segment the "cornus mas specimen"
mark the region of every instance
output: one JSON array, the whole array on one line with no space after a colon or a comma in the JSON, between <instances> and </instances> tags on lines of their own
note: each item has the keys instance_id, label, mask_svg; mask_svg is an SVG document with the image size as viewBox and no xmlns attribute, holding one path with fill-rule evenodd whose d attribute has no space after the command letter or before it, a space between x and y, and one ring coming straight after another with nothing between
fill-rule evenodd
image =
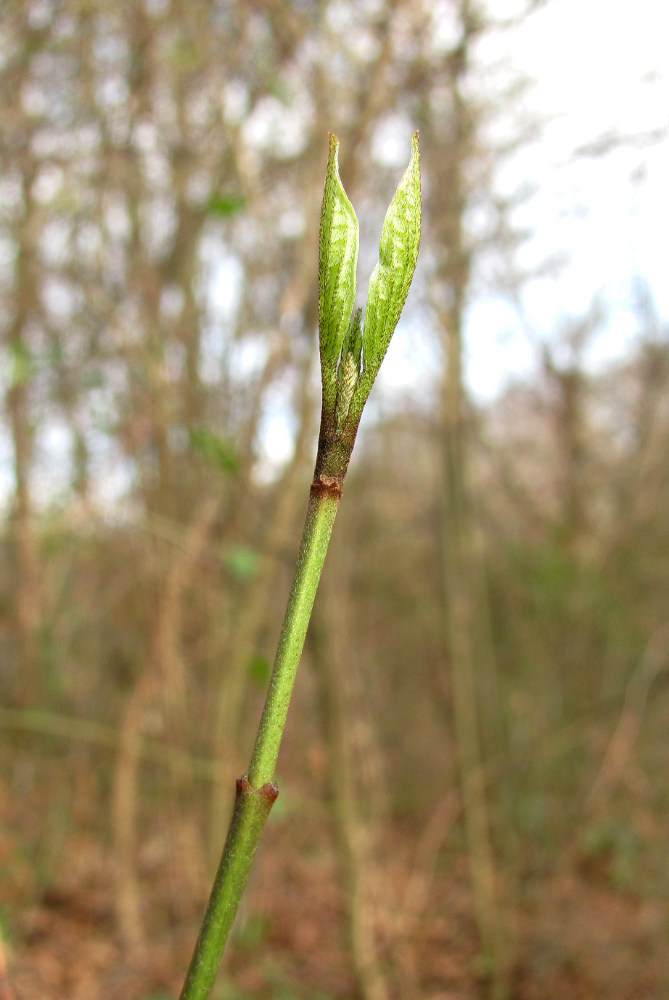
<instances>
[{"instance_id":1,"label":"cornus mas specimen","mask_svg":"<svg viewBox=\"0 0 669 1000\"><path fill-rule=\"evenodd\" d=\"M365 311L354 309L359 238L357 217L342 185L338 169L338 140L330 133L329 154L321 212L319 246L319 335L322 381L322 412L315 469L295 571L268 689L248 773L237 781L235 804L223 852L180 1000L204 1000L209 996L260 837L278 790L273 778L293 685L353 446L364 407L402 311L415 268L419 248L421 208L418 132L412 136L410 161L385 215L379 247L379 259L370 278Z\"/></svg>"}]
</instances>

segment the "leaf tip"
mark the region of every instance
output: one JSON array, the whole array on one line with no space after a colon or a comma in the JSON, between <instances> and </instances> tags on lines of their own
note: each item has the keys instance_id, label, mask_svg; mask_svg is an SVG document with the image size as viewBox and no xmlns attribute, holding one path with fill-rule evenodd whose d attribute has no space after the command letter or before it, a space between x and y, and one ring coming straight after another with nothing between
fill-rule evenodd
<instances>
[{"instance_id":1,"label":"leaf tip","mask_svg":"<svg viewBox=\"0 0 669 1000\"><path fill-rule=\"evenodd\" d=\"M329 144L329 166L334 163L336 168L338 165L338 159L339 141L337 137L333 132L328 132Z\"/></svg>"}]
</instances>

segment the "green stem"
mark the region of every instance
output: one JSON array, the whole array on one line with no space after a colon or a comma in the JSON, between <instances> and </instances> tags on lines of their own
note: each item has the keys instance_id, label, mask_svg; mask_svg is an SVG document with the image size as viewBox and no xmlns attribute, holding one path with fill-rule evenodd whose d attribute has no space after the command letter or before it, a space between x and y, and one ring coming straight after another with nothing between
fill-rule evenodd
<instances>
[{"instance_id":1,"label":"green stem","mask_svg":"<svg viewBox=\"0 0 669 1000\"><path fill-rule=\"evenodd\" d=\"M312 485L303 534L283 625L278 644L276 656L249 770L249 780L254 787L260 787L273 778L296 672L303 648L317 588L325 558L341 494L341 486L335 478L320 476Z\"/></svg>"},{"instance_id":2,"label":"green stem","mask_svg":"<svg viewBox=\"0 0 669 1000\"><path fill-rule=\"evenodd\" d=\"M269 783L260 790L252 788L246 776L237 780L235 804L222 855L205 914L181 994L179 1000L205 1000L210 996L225 945L233 922L265 821L278 792L276 785Z\"/></svg>"},{"instance_id":3,"label":"green stem","mask_svg":"<svg viewBox=\"0 0 669 1000\"><path fill-rule=\"evenodd\" d=\"M179 1000L205 1000L209 997L226 943L267 817L278 792L277 786L272 782L296 672L303 648L310 617L341 494L341 477L316 475L312 485L303 534L271 678L248 773L238 781L234 809L221 859L201 928Z\"/></svg>"}]
</instances>

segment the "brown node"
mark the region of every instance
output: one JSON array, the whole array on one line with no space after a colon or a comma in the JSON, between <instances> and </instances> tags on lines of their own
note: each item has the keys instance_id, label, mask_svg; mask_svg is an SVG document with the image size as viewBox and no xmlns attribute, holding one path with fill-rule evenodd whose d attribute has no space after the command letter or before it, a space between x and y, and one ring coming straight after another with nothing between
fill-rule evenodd
<instances>
[{"instance_id":1,"label":"brown node","mask_svg":"<svg viewBox=\"0 0 669 1000\"><path fill-rule=\"evenodd\" d=\"M252 789L247 775L245 774L236 780L236 797L239 798L243 795L249 793Z\"/></svg>"},{"instance_id":2,"label":"brown node","mask_svg":"<svg viewBox=\"0 0 669 1000\"><path fill-rule=\"evenodd\" d=\"M311 487L312 492L320 494L329 494L337 496L341 496L342 492L342 478L337 476L329 476L321 474L314 478Z\"/></svg>"},{"instance_id":3,"label":"brown node","mask_svg":"<svg viewBox=\"0 0 669 1000\"><path fill-rule=\"evenodd\" d=\"M279 794L279 786L274 782L266 782L258 792L268 800L270 806L275 802Z\"/></svg>"},{"instance_id":4,"label":"brown node","mask_svg":"<svg viewBox=\"0 0 669 1000\"><path fill-rule=\"evenodd\" d=\"M256 794L266 799L271 807L278 796L279 792L278 785L274 782L267 782L260 788L256 788L250 784L247 773L236 780L236 798L240 799L243 795Z\"/></svg>"}]
</instances>

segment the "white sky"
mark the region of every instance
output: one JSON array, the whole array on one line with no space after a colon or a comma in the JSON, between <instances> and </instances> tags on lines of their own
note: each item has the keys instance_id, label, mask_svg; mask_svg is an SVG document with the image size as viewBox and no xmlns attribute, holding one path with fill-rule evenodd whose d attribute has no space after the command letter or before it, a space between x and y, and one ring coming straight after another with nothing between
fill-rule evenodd
<instances>
[{"instance_id":1,"label":"white sky","mask_svg":"<svg viewBox=\"0 0 669 1000\"><path fill-rule=\"evenodd\" d=\"M669 283L666 279L669 223L669 141L648 146L623 149L602 159L571 159L572 152L605 134L637 135L666 127L669 122L669 0L552 0L509 37L514 67L536 81L527 105L549 121L540 145L519 155L516 166L521 175L540 180L541 190L525 217L539 231L530 248L537 256L564 248L570 259L565 271L551 280L539 282L528 292L526 303L539 334L549 336L560 315L583 312L598 292L610 305L609 320L591 351L593 365L620 354L636 330L630 308L630 279L635 272L649 280L662 315L669 316ZM477 397L493 396L508 375L521 374L532 368L533 352L524 337L514 330L513 317L496 303L483 304L472 312L468 332L469 383Z\"/></svg>"}]
</instances>

